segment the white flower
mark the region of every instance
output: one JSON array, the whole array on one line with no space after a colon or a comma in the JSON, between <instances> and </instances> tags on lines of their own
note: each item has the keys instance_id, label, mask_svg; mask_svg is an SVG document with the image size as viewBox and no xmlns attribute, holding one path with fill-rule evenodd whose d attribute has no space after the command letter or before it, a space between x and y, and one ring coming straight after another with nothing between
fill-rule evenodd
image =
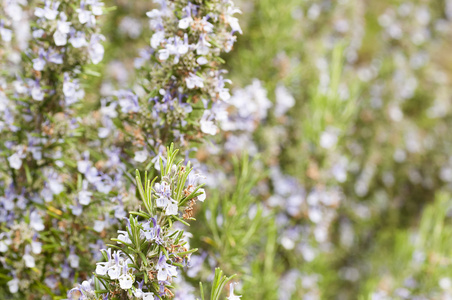
<instances>
[{"instance_id":1,"label":"white flower","mask_svg":"<svg viewBox=\"0 0 452 300\"><path fill-rule=\"evenodd\" d=\"M168 275L166 269L160 269L158 272L157 277L158 281L166 281L168 277Z\"/></svg>"},{"instance_id":2,"label":"white flower","mask_svg":"<svg viewBox=\"0 0 452 300\"><path fill-rule=\"evenodd\" d=\"M67 34L64 33L58 30L54 32L53 38L54 36L55 45L59 46L63 46L67 44Z\"/></svg>"},{"instance_id":3,"label":"white flower","mask_svg":"<svg viewBox=\"0 0 452 300\"><path fill-rule=\"evenodd\" d=\"M37 231L41 231L44 229L44 225L41 216L35 211L33 211L30 215L30 225L33 229Z\"/></svg>"},{"instance_id":4,"label":"white flower","mask_svg":"<svg viewBox=\"0 0 452 300\"><path fill-rule=\"evenodd\" d=\"M76 90L76 84L74 82L67 80L65 80L63 84L63 94L67 97L71 97L75 94Z\"/></svg>"},{"instance_id":5,"label":"white flower","mask_svg":"<svg viewBox=\"0 0 452 300\"><path fill-rule=\"evenodd\" d=\"M31 95L34 100L38 101L42 101L44 98L45 93L44 93L39 85L40 84L35 84L31 89Z\"/></svg>"},{"instance_id":6,"label":"white flower","mask_svg":"<svg viewBox=\"0 0 452 300\"><path fill-rule=\"evenodd\" d=\"M79 267L79 263L80 259L79 256L73 253L71 253L68 257L69 262L71 267L75 269L77 269Z\"/></svg>"},{"instance_id":7,"label":"white flower","mask_svg":"<svg viewBox=\"0 0 452 300\"><path fill-rule=\"evenodd\" d=\"M187 29L193 21L193 18L191 17L186 17L180 20L178 25L180 29Z\"/></svg>"},{"instance_id":8,"label":"white flower","mask_svg":"<svg viewBox=\"0 0 452 300\"><path fill-rule=\"evenodd\" d=\"M57 23L57 30L61 32L62 33L67 34L70 32L71 26L70 28L71 22L66 22L67 17L66 16L64 13L61 13L60 18L61 16L61 21L60 19Z\"/></svg>"},{"instance_id":9,"label":"white flower","mask_svg":"<svg viewBox=\"0 0 452 300\"><path fill-rule=\"evenodd\" d=\"M177 215L178 211L178 207L177 203L174 202L170 202L166 208L165 215Z\"/></svg>"},{"instance_id":10,"label":"white flower","mask_svg":"<svg viewBox=\"0 0 452 300\"><path fill-rule=\"evenodd\" d=\"M202 202L204 202L206 198L206 194L204 189L200 189L197 191L202 192L198 197L197 195L198 200Z\"/></svg>"},{"instance_id":11,"label":"white flower","mask_svg":"<svg viewBox=\"0 0 452 300\"><path fill-rule=\"evenodd\" d=\"M63 46L67 44L67 35L70 31L70 27L71 23L70 22L66 22L67 17L64 13L60 13L60 18L62 19L57 22L57 29L54 34L54 40L56 45L59 46Z\"/></svg>"},{"instance_id":12,"label":"white flower","mask_svg":"<svg viewBox=\"0 0 452 300\"><path fill-rule=\"evenodd\" d=\"M53 5L48 5L50 4L46 1L47 2L44 8L36 8L35 12L35 16L39 17L40 18L44 17L49 20L55 20L58 14L58 10L57 10L60 3L58 2L53 3Z\"/></svg>"},{"instance_id":13,"label":"white flower","mask_svg":"<svg viewBox=\"0 0 452 300\"><path fill-rule=\"evenodd\" d=\"M204 86L203 82L203 78L202 78L198 76L193 73L190 73L188 77L185 78L187 88L192 89L196 87L203 88Z\"/></svg>"},{"instance_id":14,"label":"white flower","mask_svg":"<svg viewBox=\"0 0 452 300\"><path fill-rule=\"evenodd\" d=\"M230 2L230 6L229 4L226 14L225 12L225 20L227 24L228 22L234 32L235 30L241 34L242 34L242 31L238 22L238 19L232 16L237 13L241 13L240 9L239 9L235 7L234 6L232 2Z\"/></svg>"},{"instance_id":15,"label":"white flower","mask_svg":"<svg viewBox=\"0 0 452 300\"><path fill-rule=\"evenodd\" d=\"M82 205L89 205L91 200L92 192L85 190L83 190L79 192L78 197L79 203Z\"/></svg>"},{"instance_id":16,"label":"white flower","mask_svg":"<svg viewBox=\"0 0 452 300\"><path fill-rule=\"evenodd\" d=\"M36 29L38 30L34 30L32 33L32 36L37 39L42 38L45 33L45 31L41 29Z\"/></svg>"},{"instance_id":17,"label":"white flower","mask_svg":"<svg viewBox=\"0 0 452 300\"><path fill-rule=\"evenodd\" d=\"M92 162L87 160L81 160L77 162L77 168L79 172L83 174L87 173L92 164Z\"/></svg>"},{"instance_id":18,"label":"white flower","mask_svg":"<svg viewBox=\"0 0 452 300\"><path fill-rule=\"evenodd\" d=\"M136 298L141 299L143 298L143 293L142 289L138 288L136 289L135 289L133 293Z\"/></svg>"},{"instance_id":19,"label":"white flower","mask_svg":"<svg viewBox=\"0 0 452 300\"><path fill-rule=\"evenodd\" d=\"M131 244L132 243L131 239L130 239L127 231L124 231L118 230L118 233L120 233L117 238L118 238L118 240L122 241L122 242Z\"/></svg>"},{"instance_id":20,"label":"white flower","mask_svg":"<svg viewBox=\"0 0 452 300\"><path fill-rule=\"evenodd\" d=\"M6 42L10 42L12 38L12 31L10 29L2 28L4 27L0 28L0 34L2 38L3 41Z\"/></svg>"},{"instance_id":21,"label":"white flower","mask_svg":"<svg viewBox=\"0 0 452 300\"><path fill-rule=\"evenodd\" d=\"M166 207L168 206L168 202L169 202L167 198L163 197L159 197L161 198L157 198L156 201L157 207Z\"/></svg>"},{"instance_id":22,"label":"white flower","mask_svg":"<svg viewBox=\"0 0 452 300\"><path fill-rule=\"evenodd\" d=\"M121 270L119 266L118 265L114 265L110 267L108 271L108 276L112 279L116 279L120 276Z\"/></svg>"},{"instance_id":23,"label":"white flower","mask_svg":"<svg viewBox=\"0 0 452 300\"><path fill-rule=\"evenodd\" d=\"M72 45L74 48L78 48L86 46L88 44L85 38L85 34L82 32L76 32L69 40L69 41Z\"/></svg>"},{"instance_id":24,"label":"white flower","mask_svg":"<svg viewBox=\"0 0 452 300\"><path fill-rule=\"evenodd\" d=\"M208 61L204 56L203 56L201 56L197 58L197 62L199 65L203 65L209 62Z\"/></svg>"},{"instance_id":25,"label":"white flower","mask_svg":"<svg viewBox=\"0 0 452 300\"><path fill-rule=\"evenodd\" d=\"M30 90L31 95L34 100L38 101L42 101L44 98L45 93L44 92L41 88L39 82L40 81L35 81L29 80L28 83Z\"/></svg>"},{"instance_id":26,"label":"white flower","mask_svg":"<svg viewBox=\"0 0 452 300\"><path fill-rule=\"evenodd\" d=\"M165 38L165 34L164 31L159 31L155 33L154 33L151 38L150 43L151 47L155 49L159 47L161 43Z\"/></svg>"},{"instance_id":27,"label":"white flower","mask_svg":"<svg viewBox=\"0 0 452 300\"><path fill-rule=\"evenodd\" d=\"M173 277L177 276L177 269L175 266L168 264L167 265L165 261L164 266L158 266L158 272L157 277L158 281L166 281L168 277L169 276Z\"/></svg>"},{"instance_id":28,"label":"white flower","mask_svg":"<svg viewBox=\"0 0 452 300\"><path fill-rule=\"evenodd\" d=\"M41 242L33 241L31 243L32 252L35 254L40 254L42 250L42 244Z\"/></svg>"},{"instance_id":29,"label":"white flower","mask_svg":"<svg viewBox=\"0 0 452 300\"><path fill-rule=\"evenodd\" d=\"M96 3L92 3L91 6L91 10L93 14L94 15L98 16L103 14L103 12L102 7L103 3L99 2L96 1Z\"/></svg>"},{"instance_id":30,"label":"white flower","mask_svg":"<svg viewBox=\"0 0 452 300\"><path fill-rule=\"evenodd\" d=\"M326 149L330 149L333 148L336 144L338 140L338 134L337 130L332 129L328 129L322 133L320 137L320 146Z\"/></svg>"},{"instance_id":31,"label":"white flower","mask_svg":"<svg viewBox=\"0 0 452 300\"><path fill-rule=\"evenodd\" d=\"M83 24L87 23L90 19L91 15L91 12L87 10L81 9L77 9L79 22L82 24Z\"/></svg>"},{"instance_id":32,"label":"white flower","mask_svg":"<svg viewBox=\"0 0 452 300\"><path fill-rule=\"evenodd\" d=\"M21 168L22 164L21 154L15 153L9 157L8 158L9 163L10 167L17 170Z\"/></svg>"},{"instance_id":33,"label":"white flower","mask_svg":"<svg viewBox=\"0 0 452 300\"><path fill-rule=\"evenodd\" d=\"M96 220L94 223L93 229L97 232L101 232L105 227L105 221Z\"/></svg>"},{"instance_id":34,"label":"white flower","mask_svg":"<svg viewBox=\"0 0 452 300\"><path fill-rule=\"evenodd\" d=\"M159 59L163 61L167 60L169 57L170 53L168 49L162 49L158 51L159 55Z\"/></svg>"},{"instance_id":35,"label":"white flower","mask_svg":"<svg viewBox=\"0 0 452 300\"><path fill-rule=\"evenodd\" d=\"M4 253L5 252L8 250L8 243L7 245L6 241L0 241L0 252Z\"/></svg>"},{"instance_id":36,"label":"white flower","mask_svg":"<svg viewBox=\"0 0 452 300\"><path fill-rule=\"evenodd\" d=\"M201 35L198 42L196 46L196 50L198 55L206 55L209 53L211 44L207 42L205 34L201 34Z\"/></svg>"},{"instance_id":37,"label":"white flower","mask_svg":"<svg viewBox=\"0 0 452 300\"><path fill-rule=\"evenodd\" d=\"M217 133L218 128L215 124L212 119L213 118L210 110L205 110L202 117L200 121L200 128L202 132L207 134L214 135Z\"/></svg>"},{"instance_id":38,"label":"white flower","mask_svg":"<svg viewBox=\"0 0 452 300\"><path fill-rule=\"evenodd\" d=\"M48 181L50 189L51 190L53 194L57 195L61 193L64 189L64 187L62 183L54 179Z\"/></svg>"},{"instance_id":39,"label":"white flower","mask_svg":"<svg viewBox=\"0 0 452 300\"><path fill-rule=\"evenodd\" d=\"M7 283L8 285L9 291L14 294L15 293L17 293L19 289L19 280L16 278L15 278L11 280Z\"/></svg>"},{"instance_id":40,"label":"white flower","mask_svg":"<svg viewBox=\"0 0 452 300\"><path fill-rule=\"evenodd\" d=\"M104 53L104 47L98 42L105 39L104 35L94 34L91 37L89 47L89 54L93 64L97 64L103 59Z\"/></svg>"},{"instance_id":41,"label":"white flower","mask_svg":"<svg viewBox=\"0 0 452 300\"><path fill-rule=\"evenodd\" d=\"M57 9L59 5L59 2L55 2L53 6L53 9L47 8L45 9L44 16L46 18L49 20L55 20L58 14L58 10Z\"/></svg>"},{"instance_id":42,"label":"white flower","mask_svg":"<svg viewBox=\"0 0 452 300\"><path fill-rule=\"evenodd\" d=\"M43 58L39 57L32 60L33 64L33 69L37 71L42 71L44 68L46 64L46 62Z\"/></svg>"},{"instance_id":43,"label":"white flower","mask_svg":"<svg viewBox=\"0 0 452 300\"><path fill-rule=\"evenodd\" d=\"M147 293L143 293L143 300L154 300L154 293L150 292L145 292Z\"/></svg>"},{"instance_id":44,"label":"white flower","mask_svg":"<svg viewBox=\"0 0 452 300\"><path fill-rule=\"evenodd\" d=\"M217 133L217 127L214 123L213 121L209 120L200 120L201 130L202 132L207 134L214 135Z\"/></svg>"},{"instance_id":45,"label":"white flower","mask_svg":"<svg viewBox=\"0 0 452 300\"><path fill-rule=\"evenodd\" d=\"M110 133L110 129L108 128L102 127L98 129L98 137L102 139L107 137Z\"/></svg>"},{"instance_id":46,"label":"white flower","mask_svg":"<svg viewBox=\"0 0 452 300\"><path fill-rule=\"evenodd\" d=\"M29 268L34 268L35 266L35 261L33 257L34 256L28 255L30 254L25 254L23 257L24 262L25 260L25 266Z\"/></svg>"},{"instance_id":47,"label":"white flower","mask_svg":"<svg viewBox=\"0 0 452 300\"><path fill-rule=\"evenodd\" d=\"M127 290L131 288L134 282L134 278L129 274L123 274L118 278L120 286L122 289Z\"/></svg>"},{"instance_id":48,"label":"white flower","mask_svg":"<svg viewBox=\"0 0 452 300\"><path fill-rule=\"evenodd\" d=\"M95 269L96 274L101 275L106 275L109 268L108 266L108 262L98 262L100 263L96 263L96 271Z\"/></svg>"},{"instance_id":49,"label":"white flower","mask_svg":"<svg viewBox=\"0 0 452 300\"><path fill-rule=\"evenodd\" d=\"M134 160L140 163L142 163L147 160L148 154L146 150L143 150L135 152Z\"/></svg>"}]
</instances>

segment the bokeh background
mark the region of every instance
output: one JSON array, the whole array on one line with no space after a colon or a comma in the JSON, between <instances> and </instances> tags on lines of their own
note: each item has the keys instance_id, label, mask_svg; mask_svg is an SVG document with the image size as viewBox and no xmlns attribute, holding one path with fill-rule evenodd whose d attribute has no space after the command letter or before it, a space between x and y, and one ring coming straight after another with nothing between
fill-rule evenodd
<instances>
[{"instance_id":1,"label":"bokeh background","mask_svg":"<svg viewBox=\"0 0 452 300\"><path fill-rule=\"evenodd\" d=\"M205 151L218 158L233 152L250 154L256 159L245 175L254 186L238 191L230 184L231 198L218 194L219 205L242 207L244 215L257 206L262 208L264 216L250 239L234 242L249 225L228 217L228 209L223 207L221 223L207 228L202 223L193 238L201 248L212 247L208 253L219 257L219 263L229 273L242 271L243 299L450 299L452 290L450 265L451 231L450 217L452 170L451 91L452 1L376 1L342 0L338 1L258 0L236 2L242 11L240 21L243 32L231 53L224 56L239 110L250 110L255 122L251 130L225 135L213 145L207 146ZM110 75L103 79L119 85L132 81L131 61L146 29L146 23L141 13L148 2L118 3L118 9L104 29L112 44L106 47L109 60L105 67ZM220 241L210 242L209 236L219 230ZM211 183L226 188L216 178ZM141 33L131 20L141 25Z\"/></svg>"}]
</instances>

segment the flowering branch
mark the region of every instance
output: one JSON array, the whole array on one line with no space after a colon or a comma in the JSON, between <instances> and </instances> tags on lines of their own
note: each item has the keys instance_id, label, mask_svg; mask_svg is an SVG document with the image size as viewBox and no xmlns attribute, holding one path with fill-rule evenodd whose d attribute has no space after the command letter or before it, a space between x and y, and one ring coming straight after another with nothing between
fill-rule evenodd
<instances>
[{"instance_id":1,"label":"flowering branch","mask_svg":"<svg viewBox=\"0 0 452 300\"><path fill-rule=\"evenodd\" d=\"M178 269L187 266L190 255L198 249L188 249L183 230L177 229L173 224L178 221L183 224L189 226L185 220L194 220L192 213L193 207L197 201L203 202L206 197L201 185L197 185L198 174L192 174L190 164L183 165L183 160L176 162L177 151L172 144L167 150L166 164L160 159L161 173L159 182L155 183L157 177L152 181L147 178L147 172L143 184L138 170L136 176L138 192L146 210L134 211L130 212L125 230L119 230L117 238L110 239L119 245L109 244L108 249L101 251L105 261L97 263L94 281L86 282L69 292L68 297L72 299L77 296L81 299L96 299L96 295L100 294L111 299L122 299L127 296L133 296L139 299L170 299L173 295L171 283L178 274Z\"/></svg>"}]
</instances>

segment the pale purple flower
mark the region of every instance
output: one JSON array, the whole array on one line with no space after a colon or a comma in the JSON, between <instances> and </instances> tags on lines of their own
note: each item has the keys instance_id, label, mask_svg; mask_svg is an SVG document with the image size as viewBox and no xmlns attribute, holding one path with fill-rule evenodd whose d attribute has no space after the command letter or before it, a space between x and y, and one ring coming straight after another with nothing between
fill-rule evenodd
<instances>
[{"instance_id":1,"label":"pale purple flower","mask_svg":"<svg viewBox=\"0 0 452 300\"><path fill-rule=\"evenodd\" d=\"M34 268L36 266L34 257L31 255L30 254L30 247L28 244L25 248L25 253L22 258L24 261L26 267L29 268Z\"/></svg>"},{"instance_id":2,"label":"pale purple flower","mask_svg":"<svg viewBox=\"0 0 452 300\"><path fill-rule=\"evenodd\" d=\"M41 217L37 211L34 211L30 213L30 227L37 231L41 231L44 230L44 224Z\"/></svg>"},{"instance_id":3,"label":"pale purple flower","mask_svg":"<svg viewBox=\"0 0 452 300\"><path fill-rule=\"evenodd\" d=\"M92 34L88 48L88 49L91 60L93 64L97 64L103 59L104 53L104 48L100 42L101 41L105 40L105 36L98 34Z\"/></svg>"},{"instance_id":4,"label":"pale purple flower","mask_svg":"<svg viewBox=\"0 0 452 300\"><path fill-rule=\"evenodd\" d=\"M200 77L193 73L190 73L188 77L185 78L187 88L192 89L196 87L201 88L203 88L204 87L203 78Z\"/></svg>"},{"instance_id":5,"label":"pale purple flower","mask_svg":"<svg viewBox=\"0 0 452 300\"><path fill-rule=\"evenodd\" d=\"M161 244L162 242L160 235L161 231L161 227L157 224L157 222L155 218L151 218L147 223L143 224L143 227L142 232L147 240L156 242L157 244ZM153 227L150 226L150 225L152 221Z\"/></svg>"},{"instance_id":6,"label":"pale purple flower","mask_svg":"<svg viewBox=\"0 0 452 300\"><path fill-rule=\"evenodd\" d=\"M163 31L159 31L155 33L151 36L150 44L152 48L156 49L160 46L161 42L163 42L165 38L165 32Z\"/></svg>"},{"instance_id":7,"label":"pale purple flower","mask_svg":"<svg viewBox=\"0 0 452 300\"><path fill-rule=\"evenodd\" d=\"M74 48L80 48L88 45L88 41L87 43L85 36L85 33L81 31L75 31L77 32L72 32L69 41Z\"/></svg>"},{"instance_id":8,"label":"pale purple flower","mask_svg":"<svg viewBox=\"0 0 452 300\"><path fill-rule=\"evenodd\" d=\"M58 9L60 2L53 2L52 4L52 1L46 0L44 8L36 8L35 12L35 16L40 17L38 18L43 18L43 17L49 20L55 20L58 14Z\"/></svg>"},{"instance_id":9,"label":"pale purple flower","mask_svg":"<svg viewBox=\"0 0 452 300\"><path fill-rule=\"evenodd\" d=\"M201 129L202 132L207 134L214 135L217 133L218 128L213 121L213 117L210 111L206 110L205 110L202 117L200 121Z\"/></svg>"},{"instance_id":10,"label":"pale purple flower","mask_svg":"<svg viewBox=\"0 0 452 300\"><path fill-rule=\"evenodd\" d=\"M77 292L79 293L83 296L79 298L76 300L85 299L90 299L94 298L95 294L95 292L92 285L92 281L91 279L87 281L86 280L82 282L83 283L76 288L72 289L68 292L67 296L69 300L75 300L74 295L75 297L74 293Z\"/></svg>"},{"instance_id":11,"label":"pale purple flower","mask_svg":"<svg viewBox=\"0 0 452 300\"><path fill-rule=\"evenodd\" d=\"M53 35L54 39L55 45L59 46L63 46L67 44L67 36L70 31L71 27L70 28L71 23L70 22L66 22L67 18L63 11L61 14L60 12L60 20L58 20L57 25L57 29Z\"/></svg>"},{"instance_id":12,"label":"pale purple flower","mask_svg":"<svg viewBox=\"0 0 452 300\"><path fill-rule=\"evenodd\" d=\"M21 168L22 164L22 155L19 153L15 153L8 157L8 160L10 167L17 170Z\"/></svg>"},{"instance_id":13,"label":"pale purple flower","mask_svg":"<svg viewBox=\"0 0 452 300\"><path fill-rule=\"evenodd\" d=\"M157 267L158 272L157 275L157 279L160 281L167 281L168 277L173 277L177 276L177 270L176 266L171 265L166 262L167 260L166 256L161 254L158 262Z\"/></svg>"},{"instance_id":14,"label":"pale purple flower","mask_svg":"<svg viewBox=\"0 0 452 300\"><path fill-rule=\"evenodd\" d=\"M68 257L68 261L69 261L71 267L75 269L79 268L80 257L79 256L75 254L74 249L72 248L70 253Z\"/></svg>"},{"instance_id":15,"label":"pale purple flower","mask_svg":"<svg viewBox=\"0 0 452 300\"><path fill-rule=\"evenodd\" d=\"M10 29L4 28L2 23L0 23L0 35L3 41L6 42L10 42L12 38L12 31Z\"/></svg>"},{"instance_id":16,"label":"pale purple flower","mask_svg":"<svg viewBox=\"0 0 452 300\"><path fill-rule=\"evenodd\" d=\"M31 95L34 100L38 101L42 101L44 98L45 94L43 90L41 88L39 81L35 80L37 81L31 81L30 83Z\"/></svg>"},{"instance_id":17,"label":"pale purple flower","mask_svg":"<svg viewBox=\"0 0 452 300\"><path fill-rule=\"evenodd\" d=\"M115 91L114 95L118 98L118 102L121 107L121 111L124 113L135 112L139 112L138 96L133 93L133 92L126 90L118 90L120 91Z\"/></svg>"},{"instance_id":18,"label":"pale purple flower","mask_svg":"<svg viewBox=\"0 0 452 300\"><path fill-rule=\"evenodd\" d=\"M236 13L241 13L240 9L233 7L235 6L230 5L225 15L225 20L231 27L233 32L238 32L242 35L242 31L237 18L236 18L232 16Z\"/></svg>"},{"instance_id":19,"label":"pale purple flower","mask_svg":"<svg viewBox=\"0 0 452 300\"><path fill-rule=\"evenodd\" d=\"M15 278L11 279L13 280L8 281L7 286L8 284L9 291L13 294L17 293L19 289L19 279Z\"/></svg>"},{"instance_id":20,"label":"pale purple flower","mask_svg":"<svg viewBox=\"0 0 452 300\"><path fill-rule=\"evenodd\" d=\"M140 163L143 163L148 157L148 153L145 148L143 150L135 152L134 160Z\"/></svg>"},{"instance_id":21,"label":"pale purple flower","mask_svg":"<svg viewBox=\"0 0 452 300\"><path fill-rule=\"evenodd\" d=\"M81 1L80 6L80 8L77 8L76 11L78 14L79 23L84 24L90 21L91 17L93 17L91 11L85 9L86 4L85 1Z\"/></svg>"},{"instance_id":22,"label":"pale purple flower","mask_svg":"<svg viewBox=\"0 0 452 300\"><path fill-rule=\"evenodd\" d=\"M83 185L82 189L78 194L78 199L80 204L83 205L89 205L89 204L91 200L92 192L88 191L88 182L85 180L83 180Z\"/></svg>"},{"instance_id":23,"label":"pale purple flower","mask_svg":"<svg viewBox=\"0 0 452 300\"><path fill-rule=\"evenodd\" d=\"M199 55L206 55L209 53L211 44L207 42L207 35L205 34L201 34L198 42L196 46L198 56Z\"/></svg>"}]
</instances>

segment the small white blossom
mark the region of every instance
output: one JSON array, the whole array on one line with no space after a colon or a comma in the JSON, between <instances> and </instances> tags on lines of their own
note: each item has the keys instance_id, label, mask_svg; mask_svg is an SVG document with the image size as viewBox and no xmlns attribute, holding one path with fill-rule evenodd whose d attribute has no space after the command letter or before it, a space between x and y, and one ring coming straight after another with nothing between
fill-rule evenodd
<instances>
[{"instance_id":1,"label":"small white blossom","mask_svg":"<svg viewBox=\"0 0 452 300\"><path fill-rule=\"evenodd\" d=\"M10 42L12 38L12 32L11 30L6 28L0 27L0 35L3 41L6 42Z\"/></svg>"},{"instance_id":2,"label":"small white blossom","mask_svg":"<svg viewBox=\"0 0 452 300\"><path fill-rule=\"evenodd\" d=\"M30 215L30 225L33 229L37 231L41 231L44 229L44 225L41 216L35 211L33 211Z\"/></svg>"},{"instance_id":3,"label":"small white blossom","mask_svg":"<svg viewBox=\"0 0 452 300\"><path fill-rule=\"evenodd\" d=\"M22 162L21 155L19 153L15 153L9 157L8 158L9 163L10 167L17 170L21 168L22 164Z\"/></svg>"},{"instance_id":4,"label":"small white blossom","mask_svg":"<svg viewBox=\"0 0 452 300\"><path fill-rule=\"evenodd\" d=\"M193 18L191 17L185 17L180 20L178 25L180 29L187 29L193 21Z\"/></svg>"},{"instance_id":5,"label":"small white blossom","mask_svg":"<svg viewBox=\"0 0 452 300\"><path fill-rule=\"evenodd\" d=\"M187 88L192 89L196 87L201 88L205 87L204 86L203 79L193 73L190 73L188 77L187 76L185 80L187 85Z\"/></svg>"},{"instance_id":6,"label":"small white blossom","mask_svg":"<svg viewBox=\"0 0 452 300\"><path fill-rule=\"evenodd\" d=\"M150 292L145 292L147 293L143 293L143 300L154 300L154 293Z\"/></svg>"},{"instance_id":7,"label":"small white blossom","mask_svg":"<svg viewBox=\"0 0 452 300\"><path fill-rule=\"evenodd\" d=\"M121 270L121 269L118 265L114 265L110 267L108 271L108 276L112 279L116 279L120 276Z\"/></svg>"},{"instance_id":8,"label":"small white blossom","mask_svg":"<svg viewBox=\"0 0 452 300\"><path fill-rule=\"evenodd\" d=\"M148 158L148 154L146 150L143 150L135 152L134 160L140 163L143 163Z\"/></svg>"},{"instance_id":9,"label":"small white blossom","mask_svg":"<svg viewBox=\"0 0 452 300\"><path fill-rule=\"evenodd\" d=\"M7 283L7 284L10 292L13 293L13 294L18 292L19 288L19 279L15 278L11 280Z\"/></svg>"},{"instance_id":10,"label":"small white blossom","mask_svg":"<svg viewBox=\"0 0 452 300\"><path fill-rule=\"evenodd\" d=\"M120 286L122 289L126 290L131 289L134 282L134 278L129 274L123 274L118 278Z\"/></svg>"},{"instance_id":11,"label":"small white blossom","mask_svg":"<svg viewBox=\"0 0 452 300\"><path fill-rule=\"evenodd\" d=\"M105 39L103 35L96 34L92 34L89 46L89 54L93 64L97 64L103 59L104 53L104 48L100 42L100 41Z\"/></svg>"},{"instance_id":12,"label":"small white blossom","mask_svg":"<svg viewBox=\"0 0 452 300\"><path fill-rule=\"evenodd\" d=\"M29 268L34 268L35 266L35 261L34 257L29 254L25 254L24 256L23 254L23 259L25 263L25 266Z\"/></svg>"},{"instance_id":13,"label":"small white blossom","mask_svg":"<svg viewBox=\"0 0 452 300\"><path fill-rule=\"evenodd\" d=\"M206 198L206 194L204 189L200 188L202 189L197 190L202 193L198 196L197 197L199 201L204 202Z\"/></svg>"}]
</instances>

